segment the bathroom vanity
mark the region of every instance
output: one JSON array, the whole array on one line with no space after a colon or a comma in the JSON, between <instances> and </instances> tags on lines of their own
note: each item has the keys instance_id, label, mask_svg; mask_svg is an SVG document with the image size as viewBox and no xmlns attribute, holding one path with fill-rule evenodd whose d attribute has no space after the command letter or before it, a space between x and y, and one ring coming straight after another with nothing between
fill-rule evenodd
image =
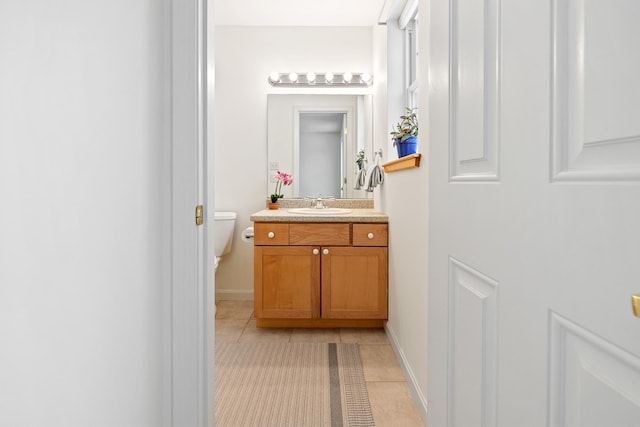
<instances>
[{"instance_id":1,"label":"bathroom vanity","mask_svg":"<svg viewBox=\"0 0 640 427\"><path fill-rule=\"evenodd\" d=\"M251 216L254 226L254 313L258 327L381 327L387 316L388 263L387 244L388 216L372 209L350 209L348 213L335 215L311 212L302 214L293 209L280 209L276 211L264 210Z\"/></svg>"}]
</instances>

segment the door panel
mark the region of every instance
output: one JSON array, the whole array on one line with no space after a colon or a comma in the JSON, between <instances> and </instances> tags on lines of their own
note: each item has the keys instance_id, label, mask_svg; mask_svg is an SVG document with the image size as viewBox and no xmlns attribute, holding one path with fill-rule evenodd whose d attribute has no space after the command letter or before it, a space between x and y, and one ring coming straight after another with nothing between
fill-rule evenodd
<instances>
[{"instance_id":1,"label":"door panel","mask_svg":"<svg viewBox=\"0 0 640 427\"><path fill-rule=\"evenodd\" d=\"M620 426L631 425L628 420L640 420L640 358L603 339L555 313L551 313L550 370L550 426L570 425L591 426Z\"/></svg>"},{"instance_id":2,"label":"door panel","mask_svg":"<svg viewBox=\"0 0 640 427\"><path fill-rule=\"evenodd\" d=\"M632 0L596 1L555 1L552 11L555 17L553 33L553 48L556 52L552 85L554 102L552 111L554 180L619 181L640 181L640 113L640 86L637 81L637 76L640 71L640 55L634 52L638 51L637 19L640 14L640 3Z\"/></svg>"},{"instance_id":3,"label":"door panel","mask_svg":"<svg viewBox=\"0 0 640 427\"><path fill-rule=\"evenodd\" d=\"M451 257L449 275L449 352L452 362L449 366L450 401L449 416L452 425L495 425L496 421L497 393L497 308L497 295L498 283L479 272Z\"/></svg>"},{"instance_id":4,"label":"door panel","mask_svg":"<svg viewBox=\"0 0 640 427\"><path fill-rule=\"evenodd\" d=\"M452 0L451 69L455 76L451 83L452 108L451 118L450 171L452 181L489 181L498 179L498 72L498 62L499 48L498 39L499 12L497 0Z\"/></svg>"},{"instance_id":5,"label":"door panel","mask_svg":"<svg viewBox=\"0 0 640 427\"><path fill-rule=\"evenodd\" d=\"M633 317L629 304L630 295L639 292L640 262L640 185L640 111L639 72L640 3L628 0L487 1L472 15L465 0L429 1L430 30L429 73L432 78L429 97L429 334L428 425L503 425L514 426L567 425L636 425L639 412L640 320ZM463 170L463 163L491 150L495 146L496 163L478 160L479 170ZM497 124L496 133L486 131L491 123Z\"/></svg>"}]
</instances>

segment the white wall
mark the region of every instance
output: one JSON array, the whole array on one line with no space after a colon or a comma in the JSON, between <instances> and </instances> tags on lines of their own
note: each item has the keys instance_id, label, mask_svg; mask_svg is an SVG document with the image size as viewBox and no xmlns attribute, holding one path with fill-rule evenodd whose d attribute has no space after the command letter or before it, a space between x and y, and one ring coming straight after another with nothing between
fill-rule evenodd
<instances>
[{"instance_id":1,"label":"white wall","mask_svg":"<svg viewBox=\"0 0 640 427\"><path fill-rule=\"evenodd\" d=\"M167 20L164 2L111 0L81 1L7 0L0 2L0 252L0 425L79 426L159 426L171 421L169 316L169 217L168 181L169 145L163 133L167 125L166 94Z\"/></svg>"},{"instance_id":2,"label":"white wall","mask_svg":"<svg viewBox=\"0 0 640 427\"><path fill-rule=\"evenodd\" d=\"M238 215L232 252L223 259L216 276L216 293L218 299L253 299L253 246L240 240L240 231L253 224L248 220L251 214L264 208L267 195L267 93L302 93L300 89L272 88L266 80L272 71L343 71L372 71L372 29L368 27L310 27L240 27L218 26L216 30L215 160L215 209L236 211ZM336 93L325 89L305 90L309 93ZM351 93L364 93L362 89L347 91Z\"/></svg>"},{"instance_id":3,"label":"white wall","mask_svg":"<svg viewBox=\"0 0 640 427\"><path fill-rule=\"evenodd\" d=\"M426 418L427 400L427 334L428 222L428 188L427 123L426 104L428 89L426 67L428 56L426 40L421 39L419 116L421 134L418 151L423 155L421 167L387 174L376 200L376 205L389 216L389 319L386 329L412 388L412 394L425 420ZM404 34L397 27L397 22L393 20L387 23L387 50L379 55L387 55L387 96L388 106L386 136L403 111L405 105L404 76L401 66L404 60L403 50ZM387 160L396 159L397 155L388 136L383 145ZM427 34L424 20L420 21L421 28L419 34Z\"/></svg>"}]
</instances>

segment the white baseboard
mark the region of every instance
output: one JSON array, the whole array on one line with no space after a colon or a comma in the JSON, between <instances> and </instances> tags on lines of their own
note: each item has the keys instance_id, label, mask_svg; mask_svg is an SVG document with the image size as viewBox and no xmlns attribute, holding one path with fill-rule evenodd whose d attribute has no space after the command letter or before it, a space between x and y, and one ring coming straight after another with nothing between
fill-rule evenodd
<instances>
[{"instance_id":1,"label":"white baseboard","mask_svg":"<svg viewBox=\"0 0 640 427\"><path fill-rule=\"evenodd\" d=\"M223 300L253 300L253 290L244 290L222 289L216 289L215 293L216 297L216 301Z\"/></svg>"},{"instance_id":2,"label":"white baseboard","mask_svg":"<svg viewBox=\"0 0 640 427\"><path fill-rule=\"evenodd\" d=\"M418 385L418 383L399 343L396 335L387 321L384 327L393 350L397 357L402 370L406 378L412 397L423 420L426 426L427 414L427 400Z\"/></svg>"}]
</instances>

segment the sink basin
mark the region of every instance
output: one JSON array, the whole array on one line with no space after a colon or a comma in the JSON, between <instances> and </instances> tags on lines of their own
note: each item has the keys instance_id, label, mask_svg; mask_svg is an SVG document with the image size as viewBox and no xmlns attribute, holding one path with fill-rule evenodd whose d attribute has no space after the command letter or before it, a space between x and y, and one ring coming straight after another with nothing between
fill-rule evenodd
<instances>
[{"instance_id":1,"label":"sink basin","mask_svg":"<svg viewBox=\"0 0 640 427\"><path fill-rule=\"evenodd\" d=\"M340 215L352 213L350 209L342 208L325 208L321 209L313 208L293 208L288 210L288 212L296 214L313 215Z\"/></svg>"}]
</instances>

